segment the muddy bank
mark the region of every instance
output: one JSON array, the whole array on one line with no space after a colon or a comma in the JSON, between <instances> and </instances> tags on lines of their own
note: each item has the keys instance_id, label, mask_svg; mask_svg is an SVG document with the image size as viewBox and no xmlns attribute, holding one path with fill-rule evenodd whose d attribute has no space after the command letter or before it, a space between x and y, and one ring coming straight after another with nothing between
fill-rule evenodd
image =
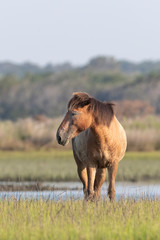
<instances>
[{"instance_id":1,"label":"muddy bank","mask_svg":"<svg viewBox=\"0 0 160 240\"><path fill-rule=\"evenodd\" d=\"M29 192L27 191L34 192L42 192L46 191L50 192L63 191L68 191L72 192L77 191L82 191L82 186L81 182L10 182L0 181L0 192ZM155 182L150 183L142 182L135 183L131 182L116 182L116 191L122 192L124 193L129 192L131 193L136 191L137 192L141 192L145 191L146 193L149 192L155 193L155 188L160 194L160 184L154 183ZM108 182L105 182L102 187L102 191L106 192L107 194Z\"/></svg>"},{"instance_id":2,"label":"muddy bank","mask_svg":"<svg viewBox=\"0 0 160 240\"><path fill-rule=\"evenodd\" d=\"M0 190L1 192L6 191L26 191L48 191L69 190L73 191L76 190L82 190L82 184L78 182L41 182L0 182Z\"/></svg>"}]
</instances>

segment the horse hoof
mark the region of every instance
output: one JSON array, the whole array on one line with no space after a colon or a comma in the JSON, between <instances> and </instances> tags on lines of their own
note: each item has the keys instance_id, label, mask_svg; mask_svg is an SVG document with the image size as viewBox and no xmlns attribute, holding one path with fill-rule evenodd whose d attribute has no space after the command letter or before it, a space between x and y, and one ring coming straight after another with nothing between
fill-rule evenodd
<instances>
[{"instance_id":1,"label":"horse hoof","mask_svg":"<svg viewBox=\"0 0 160 240\"><path fill-rule=\"evenodd\" d=\"M94 201L94 194L90 194L92 195L88 195L86 199L87 201L92 202Z\"/></svg>"}]
</instances>

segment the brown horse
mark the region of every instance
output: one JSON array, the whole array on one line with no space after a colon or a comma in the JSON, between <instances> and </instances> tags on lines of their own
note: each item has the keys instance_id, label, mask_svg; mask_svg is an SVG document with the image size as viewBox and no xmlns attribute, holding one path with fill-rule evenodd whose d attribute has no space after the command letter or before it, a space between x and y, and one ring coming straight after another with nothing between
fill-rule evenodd
<instances>
[{"instance_id":1,"label":"brown horse","mask_svg":"<svg viewBox=\"0 0 160 240\"><path fill-rule=\"evenodd\" d=\"M75 92L68 104L68 110L64 118L57 131L57 139L58 143L64 146L72 139L72 144L74 156L77 166L79 177L83 184L84 197L89 200L97 199L100 197L101 187L105 180L106 176L106 167L108 170L109 181L108 194L110 199L113 200L115 196L115 180L119 162L123 157L125 153L127 144L125 131L115 116L112 103L104 103L97 100L83 92Z\"/></svg>"}]
</instances>

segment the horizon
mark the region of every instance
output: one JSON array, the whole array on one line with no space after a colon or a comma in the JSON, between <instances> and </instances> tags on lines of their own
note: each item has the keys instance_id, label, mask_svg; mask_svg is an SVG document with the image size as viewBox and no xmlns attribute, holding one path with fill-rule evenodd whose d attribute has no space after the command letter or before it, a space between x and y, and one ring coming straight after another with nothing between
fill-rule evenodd
<instances>
[{"instance_id":1,"label":"horizon","mask_svg":"<svg viewBox=\"0 0 160 240\"><path fill-rule=\"evenodd\" d=\"M62 65L65 64L69 64L73 67L79 67L87 65L93 59L100 58L98 57L103 57L107 59L108 58L112 58L116 61L118 62L125 61L134 64L139 64L147 62L152 62L157 63L155 62L160 62L160 58L158 59L145 59L138 61L132 61L134 60L120 58L120 59L113 57L115 56L100 55L96 55L98 56L94 56L88 59L86 62L75 65L73 62L69 61L65 61L54 63L49 61L43 64L38 63L31 60L22 61L20 62L12 60L0 60L0 64L8 64L19 65L28 64L35 65L40 67L44 67L50 64L54 66Z\"/></svg>"}]
</instances>

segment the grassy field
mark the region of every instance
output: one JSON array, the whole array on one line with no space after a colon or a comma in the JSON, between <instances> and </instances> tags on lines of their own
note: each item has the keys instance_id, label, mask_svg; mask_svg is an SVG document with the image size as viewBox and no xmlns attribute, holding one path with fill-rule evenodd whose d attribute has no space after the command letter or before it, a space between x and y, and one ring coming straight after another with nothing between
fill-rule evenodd
<instances>
[{"instance_id":1,"label":"grassy field","mask_svg":"<svg viewBox=\"0 0 160 240\"><path fill-rule=\"evenodd\" d=\"M1 218L0 219L0 240L24 240L35 239L50 240L48 239L57 240L102 240L108 239L121 240L136 240L134 239L143 240L160 239L160 201L156 200L150 200L144 199L139 201L129 200L121 200L117 202L111 203L108 201L102 201L95 203L84 202L79 200L75 201L70 200L57 202L51 201L44 201L22 200L18 201L14 199L9 200L0 201Z\"/></svg>"},{"instance_id":2,"label":"grassy field","mask_svg":"<svg viewBox=\"0 0 160 240\"><path fill-rule=\"evenodd\" d=\"M78 180L78 177L75 162L73 158L72 151L58 150L52 151L46 151L14 152L8 152L0 151L0 180L3 181L73 181ZM160 180L160 152L127 152L125 158L120 162L117 177L117 181L153 181Z\"/></svg>"}]
</instances>

